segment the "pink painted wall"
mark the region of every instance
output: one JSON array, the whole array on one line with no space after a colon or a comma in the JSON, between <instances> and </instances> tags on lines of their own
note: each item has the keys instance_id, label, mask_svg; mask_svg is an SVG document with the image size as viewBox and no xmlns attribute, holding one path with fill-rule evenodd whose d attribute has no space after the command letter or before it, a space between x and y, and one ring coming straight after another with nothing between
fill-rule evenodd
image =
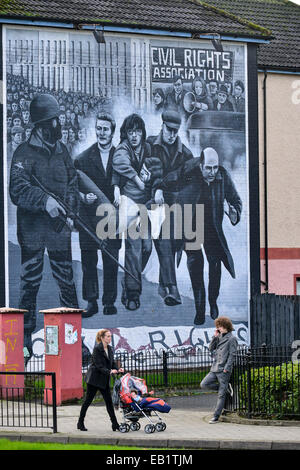
<instances>
[{"instance_id":1,"label":"pink painted wall","mask_svg":"<svg viewBox=\"0 0 300 470\"><path fill-rule=\"evenodd\" d=\"M295 286L295 277L300 277L300 259L270 259L269 262L269 293L274 293L280 295L296 295ZM264 280L265 278L265 262L264 258L261 262L261 279ZM264 286L262 286L262 292L264 292Z\"/></svg>"}]
</instances>

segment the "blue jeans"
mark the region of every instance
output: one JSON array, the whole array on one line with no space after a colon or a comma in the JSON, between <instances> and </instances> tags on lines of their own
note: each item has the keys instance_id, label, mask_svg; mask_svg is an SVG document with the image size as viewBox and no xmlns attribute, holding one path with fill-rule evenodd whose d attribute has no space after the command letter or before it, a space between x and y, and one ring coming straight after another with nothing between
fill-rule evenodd
<instances>
[{"instance_id":1,"label":"blue jeans","mask_svg":"<svg viewBox=\"0 0 300 470\"><path fill-rule=\"evenodd\" d=\"M218 398L216 406L214 412L214 417L218 418L221 414L225 404L227 391L228 389L228 384L230 379L231 373L227 372L228 373L222 372L209 372L205 378L202 381L200 385L202 389L218 391Z\"/></svg>"}]
</instances>

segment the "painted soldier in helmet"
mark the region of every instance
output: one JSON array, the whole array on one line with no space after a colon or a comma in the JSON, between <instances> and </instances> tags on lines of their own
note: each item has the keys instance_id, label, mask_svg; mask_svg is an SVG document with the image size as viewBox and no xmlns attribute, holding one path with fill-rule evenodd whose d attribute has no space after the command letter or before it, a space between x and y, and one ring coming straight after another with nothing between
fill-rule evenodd
<instances>
[{"instance_id":1,"label":"painted soldier in helmet","mask_svg":"<svg viewBox=\"0 0 300 470\"><path fill-rule=\"evenodd\" d=\"M59 107L55 98L49 94L42 94L35 97L30 104L30 116L34 127L28 140L18 147L13 156L10 175L10 196L12 201L17 207L17 234L21 252L21 271L19 308L27 310L24 319L24 345L32 355L32 348L31 335L36 327L36 300L42 279L44 255L46 249L48 255L53 276L58 286L60 298L55 301L58 306L78 308L77 297L73 277L71 247L71 237L72 223L70 219L57 231L57 222L61 214L65 214L64 208L51 196L41 189L36 181L36 178L46 190L57 196L75 211L79 209L77 175L71 158L66 147L60 142L61 136L61 127L58 119Z\"/></svg>"}]
</instances>

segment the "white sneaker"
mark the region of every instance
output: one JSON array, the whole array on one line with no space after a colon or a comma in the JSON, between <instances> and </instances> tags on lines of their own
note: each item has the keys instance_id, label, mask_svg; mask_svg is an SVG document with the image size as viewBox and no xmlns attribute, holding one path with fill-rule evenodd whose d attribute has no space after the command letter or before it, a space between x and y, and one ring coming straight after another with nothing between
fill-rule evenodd
<instances>
[{"instance_id":1,"label":"white sneaker","mask_svg":"<svg viewBox=\"0 0 300 470\"><path fill-rule=\"evenodd\" d=\"M209 424L214 424L218 422L220 420L216 417L213 417L209 422Z\"/></svg>"}]
</instances>

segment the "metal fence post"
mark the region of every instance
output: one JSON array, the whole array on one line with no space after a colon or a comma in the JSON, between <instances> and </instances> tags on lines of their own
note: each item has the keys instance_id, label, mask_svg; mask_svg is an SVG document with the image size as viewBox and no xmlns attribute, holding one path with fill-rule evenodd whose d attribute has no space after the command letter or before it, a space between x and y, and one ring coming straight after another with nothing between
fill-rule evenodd
<instances>
[{"instance_id":1,"label":"metal fence post","mask_svg":"<svg viewBox=\"0 0 300 470\"><path fill-rule=\"evenodd\" d=\"M57 433L57 414L56 395L56 375L53 371L53 373L51 373L52 383L52 402L53 420L53 433Z\"/></svg>"},{"instance_id":2,"label":"metal fence post","mask_svg":"<svg viewBox=\"0 0 300 470\"><path fill-rule=\"evenodd\" d=\"M252 406L251 401L252 403L251 388L251 352L248 352L246 355L246 360L247 380L247 396L248 406L247 417L250 418L251 416L252 410Z\"/></svg>"},{"instance_id":3,"label":"metal fence post","mask_svg":"<svg viewBox=\"0 0 300 470\"><path fill-rule=\"evenodd\" d=\"M164 386L167 387L168 385L168 371L167 356L167 352L163 350L162 352L163 356L163 376Z\"/></svg>"}]
</instances>

